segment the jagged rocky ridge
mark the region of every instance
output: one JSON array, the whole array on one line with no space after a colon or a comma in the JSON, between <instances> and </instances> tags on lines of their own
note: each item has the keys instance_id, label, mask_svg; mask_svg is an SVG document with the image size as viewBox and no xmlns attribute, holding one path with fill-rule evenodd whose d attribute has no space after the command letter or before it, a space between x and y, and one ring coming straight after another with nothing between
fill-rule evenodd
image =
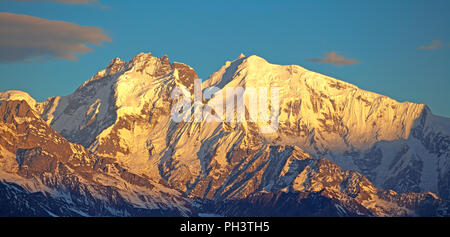
<instances>
[{"instance_id":1,"label":"jagged rocky ridge","mask_svg":"<svg viewBox=\"0 0 450 237\"><path fill-rule=\"evenodd\" d=\"M195 214L191 201L182 193L178 192L167 185L130 172L121 166L111 158L97 156L86 150L83 146L69 142L45 123L25 101L10 100L0 102L0 132L1 136L0 145L1 149L0 158L1 176L0 190L0 200L1 206L0 215L25 216L160 216L187 216Z\"/></svg>"},{"instance_id":2,"label":"jagged rocky ridge","mask_svg":"<svg viewBox=\"0 0 450 237\"><path fill-rule=\"evenodd\" d=\"M40 191L47 197L59 200L72 208L80 206L82 215L196 215L199 211L229 216L280 216L438 216L447 215L449 182L449 120L432 115L426 106L406 102L400 103L384 96L362 90L350 84L312 72L295 65L286 66L274 65L257 56L241 57L226 64L203 83L203 89L214 86L224 91L229 87L259 87L276 86L280 88L280 126L276 133L262 134L259 129L264 123L190 122L175 123L171 120L170 111L176 100L169 97L176 86L182 86L191 92L197 75L193 69L183 63L170 63L167 56L158 58L148 54L139 54L128 63L117 58L69 96L51 98L39 104L24 92L12 91L0 93L2 107L15 107L14 103L26 103L30 109L26 116L17 116L13 119L3 119L0 160L4 188L12 187L10 183L19 183L26 190L14 191L27 196ZM16 135L2 136L21 132L28 139L10 141ZM215 107L217 101L213 99L201 101L207 106ZM72 202L71 194L81 200L86 196L93 197L83 202ZM71 215L66 212L57 212L44 205L45 209L56 215ZM147 199L153 206L142 200L140 195L150 195ZM25 133L17 128L29 126ZM81 179L80 183L62 180ZM103 206L105 210L95 209L98 205ZM111 188L119 194L106 191Z\"/></svg>"}]
</instances>

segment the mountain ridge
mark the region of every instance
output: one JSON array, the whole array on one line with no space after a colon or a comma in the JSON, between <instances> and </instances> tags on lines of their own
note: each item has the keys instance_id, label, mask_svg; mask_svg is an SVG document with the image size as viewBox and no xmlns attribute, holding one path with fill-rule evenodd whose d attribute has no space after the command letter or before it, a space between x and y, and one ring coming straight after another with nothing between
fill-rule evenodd
<instances>
[{"instance_id":1,"label":"mountain ridge","mask_svg":"<svg viewBox=\"0 0 450 237\"><path fill-rule=\"evenodd\" d=\"M105 157L99 157L91 153L80 145L71 143L47 125L25 101L11 100L0 102L0 112L1 116L0 131L2 139L0 141L0 154L1 182L7 185L3 188L11 187L6 183L19 184L25 190L17 190L19 194L25 196L25 200L15 199L1 199L5 202L13 201L22 202L34 201L27 198L29 193L40 193L52 200L56 200L65 205L56 207L62 215L91 216L116 215L116 212L126 216L134 212L152 216L152 209L157 213L166 209L168 215L185 216L191 213L190 207L192 204L181 194L154 181L132 173L122 167L112 160ZM49 206L33 206L29 211L45 209ZM51 210L47 214L51 215Z\"/></svg>"},{"instance_id":2,"label":"mountain ridge","mask_svg":"<svg viewBox=\"0 0 450 237\"><path fill-rule=\"evenodd\" d=\"M435 192L445 199L449 199L450 167L450 125L449 120L433 115L426 105L407 102L400 103L388 97L360 89L348 83L316 73L295 65L274 65L257 56L241 56L236 60L228 62L202 84L204 93L214 85L221 91L238 86L255 88L272 86L280 88L279 125L275 133L261 134L259 127L266 126L267 122L174 122L170 115L171 108L179 101L170 96L175 87L181 87L184 93L193 95L195 81L198 77L193 68L182 63L171 63L167 56L155 57L150 53L140 53L127 63L117 58L111 61L106 68L81 85L74 93L61 97L52 97L43 102L36 102L24 92L0 92L0 103L8 103L16 99L28 101L34 113L71 143L79 144L90 153L100 157L108 157L109 161L144 179L165 181L180 193L184 193L192 200L200 199L207 203L213 201L237 207L248 201L253 202L269 193L276 195L287 191L286 202L292 202L290 196L300 191L306 203L320 196L324 202L330 201L329 213L351 215L358 213L349 206L343 207L346 201L367 210L366 215L446 215L446 201L430 194L406 194L413 192ZM302 165L301 160L320 161L324 158L337 165L323 164L319 176L327 174L326 169L338 169L333 167L343 167L338 173L344 173L354 169L367 178L362 187L371 187L376 190L392 189L397 192L373 191L369 199L360 197L360 192L354 193L332 188L323 178L315 182L328 187L327 195L316 189L299 189L293 184L308 173L305 169L311 165ZM22 158L42 151L36 150L15 152L19 163L27 159ZM204 98L201 104L206 107L218 106L217 99ZM246 215L241 212L223 212L222 215ZM407 198L414 201L407 205L400 200ZM379 204L381 208L366 203L370 200ZM434 214L424 214L423 205ZM340 177L334 177L335 182L344 182ZM339 211L334 202L346 211ZM219 211L222 204L216 204ZM246 112L250 108L245 104Z\"/></svg>"}]
</instances>

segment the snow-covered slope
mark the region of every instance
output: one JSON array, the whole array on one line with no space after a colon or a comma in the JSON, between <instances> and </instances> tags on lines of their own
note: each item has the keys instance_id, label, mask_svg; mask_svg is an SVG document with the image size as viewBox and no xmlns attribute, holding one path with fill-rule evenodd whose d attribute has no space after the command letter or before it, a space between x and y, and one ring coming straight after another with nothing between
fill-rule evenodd
<instances>
[{"instance_id":1,"label":"snow-covered slope","mask_svg":"<svg viewBox=\"0 0 450 237\"><path fill-rule=\"evenodd\" d=\"M11 210L11 216L28 215L51 216L55 215L72 216L128 216L133 215L156 216L162 215L177 216L195 215L195 209L185 195L159 182L144 176L137 175L122 167L110 158L97 156L87 151L83 146L69 142L45 123L40 117L38 113L23 100L5 100L0 102L0 189L4 190L0 196L1 205L9 209L0 211L0 215L6 215L3 211ZM21 187L16 187L7 183L13 183Z\"/></svg>"},{"instance_id":2,"label":"snow-covered slope","mask_svg":"<svg viewBox=\"0 0 450 237\"><path fill-rule=\"evenodd\" d=\"M8 90L10 91L0 92L0 101L12 100L25 101L33 108L39 111L39 109L36 109L37 102L27 93L22 91L14 90Z\"/></svg>"},{"instance_id":3,"label":"snow-covered slope","mask_svg":"<svg viewBox=\"0 0 450 237\"><path fill-rule=\"evenodd\" d=\"M265 142L282 145L294 145L317 157L325 157L344 168L360 171L378 186L402 192L434 191L449 199L449 169L448 162L450 154L449 140L450 136L450 120L433 115L425 105L406 102L400 103L388 97L360 89L353 85L305 69L295 65L284 66L271 64L256 55L251 57L241 57L225 65L202 84L206 87L213 86L221 88L241 86L246 87L278 87L280 91L279 130L274 134L260 134L255 130L250 132L264 138Z\"/></svg>"},{"instance_id":4,"label":"snow-covered slope","mask_svg":"<svg viewBox=\"0 0 450 237\"><path fill-rule=\"evenodd\" d=\"M191 68L183 64L170 63L167 57L157 58L148 53L138 55L129 62L124 62L119 59L113 60L107 68L82 85L74 94L58 99L51 98L55 103L48 102L43 117L59 132L71 141L80 144L99 154L118 158L132 170L152 176L162 176L176 183L191 183L206 172L209 163L216 163L222 167L228 166L227 155L233 147L239 146L248 149L262 149L261 144L291 145L296 146L318 158L325 157L344 168L360 171L379 187L393 189L400 192L418 191L430 191L438 193L448 198L449 177L448 158L449 120L432 115L426 105L407 102L400 103L388 97L367 91L345 82L313 72L296 65L274 65L255 55L247 57L242 55L237 59L227 63L202 84L204 92L213 87L218 87L218 93L226 94L227 88L264 88L277 87L279 91L279 127L275 133L263 134L260 128L268 124L263 122L224 123L220 122L186 123L173 123L169 113L174 102L169 98L174 85L185 85L192 93L193 81L197 76ZM440 154L433 150L425 139L440 139ZM422 116L426 116L423 127L429 138L419 138L420 132L411 133L418 130ZM204 102L214 108L218 99L214 98Z\"/></svg>"},{"instance_id":5,"label":"snow-covered slope","mask_svg":"<svg viewBox=\"0 0 450 237\"><path fill-rule=\"evenodd\" d=\"M159 58L155 57L150 53L141 53L128 62L124 62L116 57L108 66L82 85L72 94L62 97L50 98L42 116L53 128L72 142L80 144L99 155L117 158L131 169L139 173L149 170L145 173L150 176L159 176L156 164L149 164L149 155L159 153L166 145L166 137L169 129L170 119L169 115L171 106L170 93L175 86L180 85L192 87L193 79L197 77L195 71L188 66L181 63L170 63L167 56ZM158 115L163 113L164 117Z\"/></svg>"},{"instance_id":6,"label":"snow-covered slope","mask_svg":"<svg viewBox=\"0 0 450 237\"><path fill-rule=\"evenodd\" d=\"M299 66L294 65L284 66L271 64L257 56L251 56L238 59L225 65L220 71L212 75L210 79L203 83L204 87L215 86L221 88L242 86L255 88L264 87L278 87L280 92L280 113L279 120L281 127L279 136L283 141L310 148L306 150L318 153L324 153L328 150L339 152L351 149L369 149L376 141L387 140L408 139L411 128L424 109L424 105L416 104L407 102L401 103L387 97L360 89L353 85L316 73L307 70ZM319 136L314 136L315 129L320 132ZM312 141L315 146L309 146Z\"/></svg>"},{"instance_id":7,"label":"snow-covered slope","mask_svg":"<svg viewBox=\"0 0 450 237\"><path fill-rule=\"evenodd\" d=\"M314 201L317 194L332 203L339 202L330 212L342 214L345 209L348 215L414 215L425 215L417 211L425 205L433 210L434 215L446 213L435 209L445 205L433 194L402 194L409 192L433 192L445 199L449 199L450 167L450 120L436 116L424 105L405 102L401 103L382 95L363 90L351 84L313 72L296 65L274 65L257 56L242 56L226 64L202 83L204 94L214 91L216 96L200 100L202 105L215 111L221 103L231 98L219 98L230 88L279 88L278 103L271 101L259 112L269 120L248 121L250 102L245 100L246 121L240 122L215 120L213 115L209 121L195 121L194 114L189 122L174 122L171 117L171 110L178 100L170 97L175 87L183 87L184 93L194 92L194 79L198 78L193 68L181 63L171 63L167 56L158 58L149 53L141 53L128 62L116 59L68 96L51 98L39 104L21 92L8 92L0 94L0 101L12 101L13 97L25 100L42 119L66 139L98 157L109 157L103 169L112 170L117 177L122 175L116 165L146 179L163 182L194 199L210 202L231 203L237 209L244 202L285 194L289 202L276 204L287 205L301 192L302 198L312 194L314 200L306 198L305 202ZM344 185L350 179L355 181L363 191L354 193L339 189L336 184ZM275 120L279 121L271 132L261 132ZM10 159L3 167L12 167L16 164ZM332 162L324 164L323 157ZM382 191L390 188L397 192ZM274 108L280 113L274 115Z\"/></svg>"}]
</instances>

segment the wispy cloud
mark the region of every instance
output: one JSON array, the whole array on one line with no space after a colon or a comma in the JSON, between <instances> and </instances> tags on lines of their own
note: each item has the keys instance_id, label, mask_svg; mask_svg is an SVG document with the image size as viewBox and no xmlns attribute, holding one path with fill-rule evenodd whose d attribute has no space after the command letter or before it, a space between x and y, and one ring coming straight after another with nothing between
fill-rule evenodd
<instances>
[{"instance_id":1,"label":"wispy cloud","mask_svg":"<svg viewBox=\"0 0 450 237\"><path fill-rule=\"evenodd\" d=\"M50 20L26 15L22 15L4 12L0 14L0 52L0 63L17 62L25 62L44 57L54 57L69 60L77 60L76 54L83 54L94 50L87 45L90 44L99 46L104 42L110 42L112 41L104 32L101 28L89 26L81 26L73 23L61 21Z\"/></svg>"},{"instance_id":2,"label":"wispy cloud","mask_svg":"<svg viewBox=\"0 0 450 237\"><path fill-rule=\"evenodd\" d=\"M110 7L108 6L103 5L97 0L13 0L11 1L22 2L47 2L51 1L52 2L56 2L68 4L83 4L104 9L110 9Z\"/></svg>"},{"instance_id":3,"label":"wispy cloud","mask_svg":"<svg viewBox=\"0 0 450 237\"><path fill-rule=\"evenodd\" d=\"M425 50L433 50L443 48L443 42L440 40L432 40L430 45L424 45L419 47L418 49Z\"/></svg>"},{"instance_id":4,"label":"wispy cloud","mask_svg":"<svg viewBox=\"0 0 450 237\"><path fill-rule=\"evenodd\" d=\"M344 57L337 54L337 52L331 51L333 52L328 52L324 58L314 58L308 59L308 61L336 65L340 66L347 65L352 65L360 63L360 61L356 59L347 59Z\"/></svg>"}]
</instances>

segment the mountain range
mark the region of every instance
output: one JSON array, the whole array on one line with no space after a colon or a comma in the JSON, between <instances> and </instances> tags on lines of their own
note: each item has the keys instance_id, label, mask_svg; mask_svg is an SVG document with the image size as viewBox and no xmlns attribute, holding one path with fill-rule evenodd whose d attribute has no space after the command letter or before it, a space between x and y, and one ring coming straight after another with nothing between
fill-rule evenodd
<instances>
[{"instance_id":1,"label":"mountain range","mask_svg":"<svg viewBox=\"0 0 450 237\"><path fill-rule=\"evenodd\" d=\"M275 216L449 216L450 202L450 119L434 115L426 105L396 101L388 97L361 89L353 85L306 69L296 65L274 65L259 57L241 55L236 59L227 63L200 85L204 93L215 87L216 93L224 93L231 88L279 88L278 106L270 102L265 110L277 109L277 129L269 133L262 132L261 128L267 125L268 121L187 121L177 122L172 120L171 109L180 100L171 96L176 88L186 88L186 92L194 92L197 75L194 69L183 63L171 62L167 56L156 57L149 53L142 53L127 62L117 58L69 95L52 97L39 103L24 91L0 91L0 216ZM198 103L207 108L217 108L218 97L204 98ZM247 114L250 109L247 102L243 107Z\"/></svg>"}]
</instances>

